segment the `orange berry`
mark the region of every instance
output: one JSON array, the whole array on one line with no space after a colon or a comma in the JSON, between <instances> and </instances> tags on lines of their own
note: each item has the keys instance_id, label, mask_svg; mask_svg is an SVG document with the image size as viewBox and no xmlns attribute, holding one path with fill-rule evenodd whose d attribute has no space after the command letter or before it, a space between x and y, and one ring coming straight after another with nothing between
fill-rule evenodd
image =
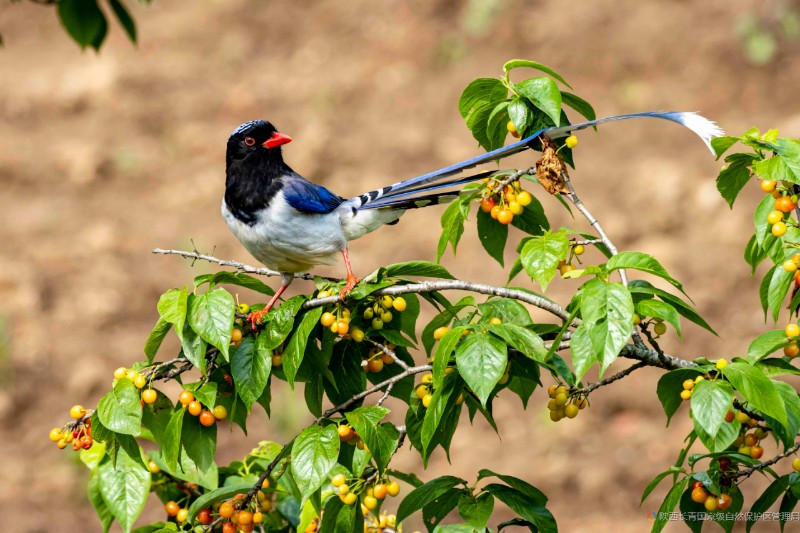
<instances>
[{"instance_id":1,"label":"orange berry","mask_svg":"<svg viewBox=\"0 0 800 533\"><path fill-rule=\"evenodd\" d=\"M512 211L505 209L501 209L497 217L498 222L502 224L507 225L511 223L513 219L514 215Z\"/></svg>"},{"instance_id":2,"label":"orange berry","mask_svg":"<svg viewBox=\"0 0 800 533\"><path fill-rule=\"evenodd\" d=\"M766 179L761 181L760 186L763 192L770 193L775 190L777 183L775 180L768 180Z\"/></svg>"},{"instance_id":3,"label":"orange berry","mask_svg":"<svg viewBox=\"0 0 800 533\"><path fill-rule=\"evenodd\" d=\"M243 334L241 330L235 327L232 331L231 340L234 343L240 343L243 337Z\"/></svg>"},{"instance_id":4,"label":"orange berry","mask_svg":"<svg viewBox=\"0 0 800 533\"><path fill-rule=\"evenodd\" d=\"M725 510L729 508L732 504L732 497L728 494L720 494L718 501L718 506L716 507L720 510Z\"/></svg>"},{"instance_id":5,"label":"orange berry","mask_svg":"<svg viewBox=\"0 0 800 533\"><path fill-rule=\"evenodd\" d=\"M202 405L197 401L193 401L188 404L187 409L189 413L193 416L199 416L203 409L202 410Z\"/></svg>"},{"instance_id":6,"label":"orange berry","mask_svg":"<svg viewBox=\"0 0 800 533\"><path fill-rule=\"evenodd\" d=\"M493 219L497 220L500 212L502 209L499 205L495 205L490 211L490 215Z\"/></svg>"},{"instance_id":7,"label":"orange berry","mask_svg":"<svg viewBox=\"0 0 800 533\"><path fill-rule=\"evenodd\" d=\"M792 358L797 356L800 352L800 347L795 340L786 345L783 350L785 356Z\"/></svg>"},{"instance_id":8,"label":"orange berry","mask_svg":"<svg viewBox=\"0 0 800 533\"><path fill-rule=\"evenodd\" d=\"M697 503L704 503L708 496L707 492L701 485L700 487L696 487L692 490L691 497L692 500Z\"/></svg>"},{"instance_id":9,"label":"orange berry","mask_svg":"<svg viewBox=\"0 0 800 533\"><path fill-rule=\"evenodd\" d=\"M168 516L176 516L180 510L180 506L174 501L170 501L165 504L165 510Z\"/></svg>"},{"instance_id":10,"label":"orange berry","mask_svg":"<svg viewBox=\"0 0 800 533\"><path fill-rule=\"evenodd\" d=\"M70 410L70 414L71 418L76 419L80 419L85 415L86 411L86 410L83 406L79 405L73 405Z\"/></svg>"},{"instance_id":11,"label":"orange berry","mask_svg":"<svg viewBox=\"0 0 800 533\"><path fill-rule=\"evenodd\" d=\"M224 518L230 518L235 514L235 509L230 501L227 501L222 503L219 509L219 515Z\"/></svg>"},{"instance_id":12,"label":"orange berry","mask_svg":"<svg viewBox=\"0 0 800 533\"><path fill-rule=\"evenodd\" d=\"M376 499L382 500L386 497L388 493L388 489L386 485L380 483L374 485L373 490L373 494Z\"/></svg>"},{"instance_id":13,"label":"orange berry","mask_svg":"<svg viewBox=\"0 0 800 533\"><path fill-rule=\"evenodd\" d=\"M200 413L199 418L200 423L204 426L208 427L212 426L216 423L216 419L212 413L207 410L205 410Z\"/></svg>"},{"instance_id":14,"label":"orange berry","mask_svg":"<svg viewBox=\"0 0 800 533\"><path fill-rule=\"evenodd\" d=\"M152 404L156 402L158 395L156 390L152 389L147 389L142 392L141 397L143 402L147 404Z\"/></svg>"},{"instance_id":15,"label":"orange berry","mask_svg":"<svg viewBox=\"0 0 800 533\"><path fill-rule=\"evenodd\" d=\"M481 201L480 205L481 209L484 213L490 213L496 205L496 200L492 197L484 197Z\"/></svg>"},{"instance_id":16,"label":"orange berry","mask_svg":"<svg viewBox=\"0 0 800 533\"><path fill-rule=\"evenodd\" d=\"M179 397L179 401L181 404L185 406L189 404L193 401L194 401L194 396L192 392L187 390L183 390L180 394Z\"/></svg>"}]
</instances>

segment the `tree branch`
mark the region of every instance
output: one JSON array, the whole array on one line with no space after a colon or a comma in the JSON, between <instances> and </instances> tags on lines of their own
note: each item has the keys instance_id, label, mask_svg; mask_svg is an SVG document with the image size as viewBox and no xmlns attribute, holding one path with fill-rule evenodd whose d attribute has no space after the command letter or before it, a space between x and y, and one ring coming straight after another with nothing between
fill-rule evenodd
<instances>
[{"instance_id":1,"label":"tree branch","mask_svg":"<svg viewBox=\"0 0 800 533\"><path fill-rule=\"evenodd\" d=\"M797 452L800 448L800 442L784 452L768 460L731 474L725 474L725 479L735 480L741 477L747 478L751 476L754 472L762 470Z\"/></svg>"}]
</instances>

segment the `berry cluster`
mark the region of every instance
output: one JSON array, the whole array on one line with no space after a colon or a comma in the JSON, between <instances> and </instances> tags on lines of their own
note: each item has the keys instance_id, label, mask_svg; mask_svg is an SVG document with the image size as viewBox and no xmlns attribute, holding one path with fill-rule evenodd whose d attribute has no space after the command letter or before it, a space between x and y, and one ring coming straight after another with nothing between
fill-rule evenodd
<instances>
[{"instance_id":1,"label":"berry cluster","mask_svg":"<svg viewBox=\"0 0 800 533\"><path fill-rule=\"evenodd\" d=\"M70 442L74 451L78 451L82 449L87 450L91 448L93 444L93 439L91 433L91 420L88 416L92 413L86 410L82 405L74 405L70 410L70 416L76 421L63 428L54 428L49 431L49 439L56 444L59 449L65 449Z\"/></svg>"},{"instance_id":2,"label":"berry cluster","mask_svg":"<svg viewBox=\"0 0 800 533\"><path fill-rule=\"evenodd\" d=\"M763 191L769 193L775 198L774 209L767 216L767 221L771 226L771 232L776 237L781 237L786 234L788 228L787 223L792 225L792 219L787 215L797 207L798 198L797 195L791 194L784 186L778 186L777 182L773 180L762 180L760 186Z\"/></svg>"},{"instance_id":3,"label":"berry cluster","mask_svg":"<svg viewBox=\"0 0 800 533\"><path fill-rule=\"evenodd\" d=\"M385 324L391 322L394 317L392 310L400 313L406 310L407 306L406 300L400 296L396 297L385 295L368 302L361 315L366 323L363 327L351 326L351 310L340 303L336 304L333 308L323 313L319 322L325 327L329 327L332 332L343 336L349 334L351 339L356 342L362 342L365 336L364 329L370 327L375 330L382 330ZM317 294L317 298L324 298L337 294L334 289L321 291Z\"/></svg>"},{"instance_id":4,"label":"berry cluster","mask_svg":"<svg viewBox=\"0 0 800 533\"><path fill-rule=\"evenodd\" d=\"M732 503L732 499L730 495L726 493L722 493L717 496L712 494L707 491L702 481L698 481L693 484L691 495L691 499L695 502L704 504L705 509L709 512L713 512L717 510L725 510L730 507Z\"/></svg>"},{"instance_id":5,"label":"berry cluster","mask_svg":"<svg viewBox=\"0 0 800 533\"><path fill-rule=\"evenodd\" d=\"M800 354L800 346L798 346L798 338L800 338L800 326L795 323L790 323L785 328L785 333L790 342L784 347L783 351L784 355L790 358L793 358ZM796 255L800 256L800 254Z\"/></svg>"},{"instance_id":6,"label":"berry cluster","mask_svg":"<svg viewBox=\"0 0 800 533\"><path fill-rule=\"evenodd\" d=\"M381 513L377 515L370 513L362 503L362 512L365 518L364 527L364 533L383 533L384 529L388 529L395 530L396 526L396 515L392 514Z\"/></svg>"},{"instance_id":7,"label":"berry cluster","mask_svg":"<svg viewBox=\"0 0 800 533\"><path fill-rule=\"evenodd\" d=\"M725 414L725 422L732 423L734 419L738 420L741 424L740 434L733 442L733 446L737 447L738 453L752 457L754 459L759 459L763 456L764 450L760 443L764 439L768 436L769 429L764 427L760 427L758 420L751 418L750 415L743 411L736 412L732 409ZM749 428L754 431L748 432Z\"/></svg>"},{"instance_id":8,"label":"berry cluster","mask_svg":"<svg viewBox=\"0 0 800 533\"><path fill-rule=\"evenodd\" d=\"M687 401L691 399L694 387L699 382L705 379L704 376L698 376L694 379L687 379L683 382L681 391L680 396L683 401Z\"/></svg>"},{"instance_id":9,"label":"berry cluster","mask_svg":"<svg viewBox=\"0 0 800 533\"><path fill-rule=\"evenodd\" d=\"M588 399L584 396L578 396L570 398L568 389L565 386L553 384L548 389L548 394L551 399L548 401L547 406L550 412L549 416L552 421L557 422L564 418L575 418L578 414L579 410L585 409L588 405Z\"/></svg>"},{"instance_id":10,"label":"berry cluster","mask_svg":"<svg viewBox=\"0 0 800 533\"><path fill-rule=\"evenodd\" d=\"M581 244L573 244L570 249L570 253L567 259L558 262L557 267L562 278L564 278L567 273L577 268L572 262L574 259L581 263L580 259L577 258L585 253L585 246Z\"/></svg>"},{"instance_id":11,"label":"berry cluster","mask_svg":"<svg viewBox=\"0 0 800 533\"><path fill-rule=\"evenodd\" d=\"M496 178L485 178L484 180L487 184L480 202L480 207L483 212L488 214L495 220L502 224L507 225L513 221L514 216L522 214L525 207L529 205L532 201L532 195L528 192L522 189L519 181L503 186L500 180Z\"/></svg>"},{"instance_id":12,"label":"berry cluster","mask_svg":"<svg viewBox=\"0 0 800 533\"><path fill-rule=\"evenodd\" d=\"M217 405L211 410L205 409L201 403L195 399L194 394L188 390L184 390L179 394L178 402L186 408L190 415L199 417L199 422L204 426L209 427L214 425L219 420L224 420L227 416L227 409L222 405Z\"/></svg>"},{"instance_id":13,"label":"berry cluster","mask_svg":"<svg viewBox=\"0 0 800 533\"><path fill-rule=\"evenodd\" d=\"M129 369L124 367L120 367L115 370L113 375L115 380L119 380L125 378L129 379L137 389L143 389L147 384L147 378L138 371L133 369Z\"/></svg>"},{"instance_id":14,"label":"berry cluster","mask_svg":"<svg viewBox=\"0 0 800 533\"><path fill-rule=\"evenodd\" d=\"M362 510L365 514L377 508L380 502L384 500L387 496L397 496L400 492L400 487L397 482L388 480L378 480L373 484L368 486L366 482L360 478L349 479L343 474L337 474L331 479L331 483L342 502L347 505L354 505L358 500L359 496L363 493L362 504Z\"/></svg>"},{"instance_id":15,"label":"berry cluster","mask_svg":"<svg viewBox=\"0 0 800 533\"><path fill-rule=\"evenodd\" d=\"M376 347L370 349L368 353L364 357L361 364L362 368L365 373L371 372L376 373L382 371L385 365L389 365L394 363L395 359L380 349ZM392 351L397 347L391 343L387 343L386 346L387 350Z\"/></svg>"}]
</instances>

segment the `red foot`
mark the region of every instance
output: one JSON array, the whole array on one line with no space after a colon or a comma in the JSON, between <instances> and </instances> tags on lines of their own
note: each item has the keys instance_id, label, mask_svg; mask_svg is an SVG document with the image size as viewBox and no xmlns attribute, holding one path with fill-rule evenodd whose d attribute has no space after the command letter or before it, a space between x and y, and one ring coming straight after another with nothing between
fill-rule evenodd
<instances>
[{"instance_id":1,"label":"red foot","mask_svg":"<svg viewBox=\"0 0 800 533\"><path fill-rule=\"evenodd\" d=\"M252 330L256 330L258 325L262 319L269 311L269 306L259 311L250 313L247 319L250 323Z\"/></svg>"},{"instance_id":2,"label":"red foot","mask_svg":"<svg viewBox=\"0 0 800 533\"><path fill-rule=\"evenodd\" d=\"M361 279L351 274L346 277L347 278L345 286L340 290L340 296L344 299L353 289L361 280Z\"/></svg>"}]
</instances>

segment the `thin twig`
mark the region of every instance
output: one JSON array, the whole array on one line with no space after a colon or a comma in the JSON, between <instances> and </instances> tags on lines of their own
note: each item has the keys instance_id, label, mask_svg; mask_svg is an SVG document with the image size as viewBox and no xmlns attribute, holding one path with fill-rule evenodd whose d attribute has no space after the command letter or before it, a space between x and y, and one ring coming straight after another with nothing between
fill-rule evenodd
<instances>
[{"instance_id":1,"label":"thin twig","mask_svg":"<svg viewBox=\"0 0 800 533\"><path fill-rule=\"evenodd\" d=\"M734 480L742 477L747 478L751 476L754 472L762 470L797 452L800 448L800 442L784 452L768 460L731 474L724 474L726 479Z\"/></svg>"},{"instance_id":2,"label":"thin twig","mask_svg":"<svg viewBox=\"0 0 800 533\"><path fill-rule=\"evenodd\" d=\"M641 361L609 377L583 388L574 388L570 389L570 396L588 396L590 393L599 388L610 384L623 378L630 374L636 370L649 366L647 362Z\"/></svg>"},{"instance_id":3,"label":"thin twig","mask_svg":"<svg viewBox=\"0 0 800 533\"><path fill-rule=\"evenodd\" d=\"M404 370L406 370L410 367L402 360L398 358L395 352L384 345L371 339L365 337L364 340L372 344L380 350L384 354L390 357L398 366Z\"/></svg>"}]
</instances>

